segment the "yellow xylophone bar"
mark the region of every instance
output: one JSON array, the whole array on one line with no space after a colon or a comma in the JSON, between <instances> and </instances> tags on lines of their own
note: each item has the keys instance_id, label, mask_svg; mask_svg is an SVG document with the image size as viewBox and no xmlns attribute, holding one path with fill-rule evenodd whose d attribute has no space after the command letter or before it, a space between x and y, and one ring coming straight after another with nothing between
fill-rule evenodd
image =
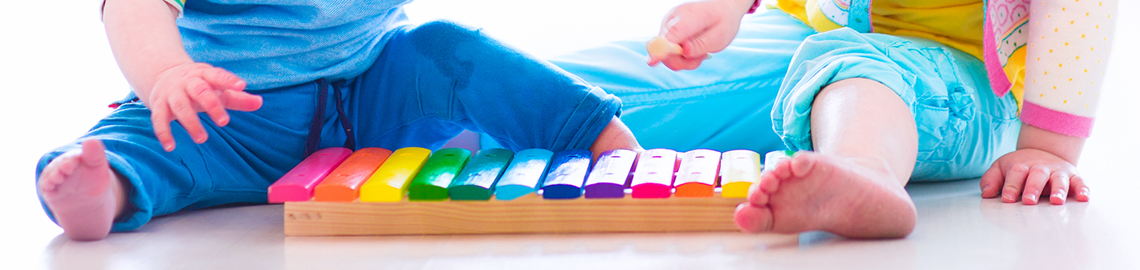
<instances>
[{"instance_id":1,"label":"yellow xylophone bar","mask_svg":"<svg viewBox=\"0 0 1140 270\"><path fill-rule=\"evenodd\" d=\"M588 179L575 179L584 190L588 183L600 182L592 178L605 178L608 185L620 184L621 175L626 175L624 196L613 198L600 198L543 199L540 193L545 179L557 177L560 185L565 186L567 176L549 170L566 167L558 164L549 164L550 155L531 155L511 161L529 164L525 166L508 166L501 157L481 160L479 155L459 163L441 157L436 165L427 156L430 151L420 148L404 148L396 151L381 164L354 165L349 162L367 159L351 158L330 171L343 170L339 167L380 168L362 184L353 181L351 187L360 186L360 198L347 202L322 201L315 199L285 202L284 228L287 236L476 234L533 233L656 232L713 231L736 231L732 216L738 204L744 202L748 187L758 180L761 167L759 154L748 150L735 150L722 153L709 150L696 150L678 154L672 176L662 180L659 174L654 176L654 183L672 185L677 196L657 196L647 199L633 198L631 183L638 183L628 164L624 166L596 166L595 170L616 170L590 172ZM457 199L438 201L408 201L407 192L413 177L430 184L435 176L447 179L452 183L446 186ZM474 177L487 174L469 170L473 168L495 173L502 178L511 175L509 200L488 199L470 200L479 197L455 192L480 191L494 195L498 179L492 184ZM375 189L383 194L383 199L364 199ZM456 173L457 169L440 169L432 166L455 166L466 167L462 173ZM527 195L518 196L519 188L533 187L534 191ZM654 153L672 151L664 149L652 149ZM544 169L541 163L550 175L535 173ZM269 197L274 196L271 186ZM534 184L519 184L529 181Z\"/></svg>"}]
</instances>

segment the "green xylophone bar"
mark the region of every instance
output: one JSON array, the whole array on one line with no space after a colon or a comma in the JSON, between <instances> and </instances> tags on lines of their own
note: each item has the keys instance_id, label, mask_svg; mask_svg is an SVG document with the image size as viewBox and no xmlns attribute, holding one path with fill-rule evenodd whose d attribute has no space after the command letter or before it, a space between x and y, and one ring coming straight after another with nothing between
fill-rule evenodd
<instances>
[{"instance_id":1,"label":"green xylophone bar","mask_svg":"<svg viewBox=\"0 0 1140 270\"><path fill-rule=\"evenodd\" d=\"M497 149L486 149L478 151L470 160L466 166L461 170L457 178L451 182L448 188L448 194L452 200L489 200L494 192L496 181L514 156L513 152L509 150L496 148Z\"/></svg>"},{"instance_id":2,"label":"green xylophone bar","mask_svg":"<svg viewBox=\"0 0 1140 270\"><path fill-rule=\"evenodd\" d=\"M432 154L423 168L416 176L409 187L408 191L408 199L412 201L438 201L447 200L449 196L448 188L461 170L466 165L470 158L471 154L469 150L458 148L449 148L439 150Z\"/></svg>"}]
</instances>

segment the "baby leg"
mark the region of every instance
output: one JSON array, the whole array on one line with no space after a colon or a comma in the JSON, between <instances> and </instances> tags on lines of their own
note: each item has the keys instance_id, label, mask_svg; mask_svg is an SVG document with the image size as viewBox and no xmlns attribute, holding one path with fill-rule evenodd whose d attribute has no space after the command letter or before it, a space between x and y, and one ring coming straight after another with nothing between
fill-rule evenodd
<instances>
[{"instance_id":1,"label":"baby leg","mask_svg":"<svg viewBox=\"0 0 1140 270\"><path fill-rule=\"evenodd\" d=\"M615 116L611 120L598 136L589 149L594 155L595 161L599 155L604 152L615 149L629 149L637 151L643 150L634 136L632 132L619 118Z\"/></svg>"},{"instance_id":2,"label":"baby leg","mask_svg":"<svg viewBox=\"0 0 1140 270\"><path fill-rule=\"evenodd\" d=\"M895 93L878 82L858 78L839 81L824 88L816 98L811 115L812 140L817 152L799 152L788 162L781 162L775 170L763 173L761 182L750 195L749 201L738 208L736 219L741 229L752 232L772 231L786 233L814 230L824 230L848 237L871 238L905 236L913 230L916 219L916 211L913 203L903 187L910 177L916 157L917 137L915 123L908 107Z\"/></svg>"},{"instance_id":3,"label":"baby leg","mask_svg":"<svg viewBox=\"0 0 1140 270\"><path fill-rule=\"evenodd\" d=\"M147 223L151 218L177 211L231 203L265 203L267 186L303 159L304 141L312 116L316 87L310 84L293 88L260 93L266 101L262 109L254 112L231 112L231 125L220 127L199 113L210 139L200 145L194 142L179 124L171 123L177 148L170 152L164 151L155 138L151 127L150 112L141 102L123 104L76 142L52 151L42 157L37 168L37 183L44 208L48 215L64 229L64 233L74 240L97 240L107 236L108 232L133 230ZM336 145L336 141L321 146Z\"/></svg>"},{"instance_id":4,"label":"baby leg","mask_svg":"<svg viewBox=\"0 0 1140 270\"><path fill-rule=\"evenodd\" d=\"M936 181L974 178L979 176L994 158L1010 148L1010 134L1016 134L1016 106L1010 97L999 99L991 93L983 65L977 58L939 43L922 39L876 34L862 34L849 29L839 29L814 35L806 39L789 66L788 75L776 99L772 114L774 130L791 149L816 150L801 153L762 176L761 182L751 194L750 201L739 208L736 222L746 231L797 232L811 230L824 230L850 237L901 237L913 230L916 218L914 206L902 187L909 181Z\"/></svg>"},{"instance_id":5,"label":"baby leg","mask_svg":"<svg viewBox=\"0 0 1140 270\"><path fill-rule=\"evenodd\" d=\"M110 231L113 220L123 212L123 208L126 203L123 182L110 167L101 141L94 139L83 141L81 148L69 151L53 160L45 167L39 179L38 186L43 201L51 211L55 213L56 220L70 239L83 241L99 240L105 237Z\"/></svg>"},{"instance_id":6,"label":"baby leg","mask_svg":"<svg viewBox=\"0 0 1140 270\"><path fill-rule=\"evenodd\" d=\"M358 137L363 138L362 146L419 146L435 148L464 129L487 134L505 148L516 150L540 148L558 151L569 149L589 149L599 152L617 148L641 149L631 133L617 117L622 104L617 98L544 61L513 49L491 38L478 30L446 21L439 21L397 30L377 61L359 80Z\"/></svg>"}]
</instances>

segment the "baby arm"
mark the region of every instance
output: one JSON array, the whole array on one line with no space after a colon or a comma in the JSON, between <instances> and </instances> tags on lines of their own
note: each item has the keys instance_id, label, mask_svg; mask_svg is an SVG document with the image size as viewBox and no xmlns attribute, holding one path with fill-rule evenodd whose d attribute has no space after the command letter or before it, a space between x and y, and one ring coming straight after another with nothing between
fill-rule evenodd
<instances>
[{"instance_id":1,"label":"baby arm","mask_svg":"<svg viewBox=\"0 0 1140 270\"><path fill-rule=\"evenodd\" d=\"M261 97L244 92L245 82L230 72L204 63L197 63L185 52L175 20L182 8L159 0L107 0L104 4L103 17L109 41L117 63L134 92L152 112L151 118L155 134L165 151L172 151L175 146L169 122L176 120L183 126L196 143L203 143L207 138L207 134L199 120L197 112L206 112L214 122L221 126L228 124L229 118L227 110L252 111L261 107Z\"/></svg>"},{"instance_id":2,"label":"baby arm","mask_svg":"<svg viewBox=\"0 0 1140 270\"><path fill-rule=\"evenodd\" d=\"M697 2L686 3L676 7L663 20L661 28L661 34L667 42L679 45L681 49L680 55L673 53L658 55L652 55L649 64L654 65L661 62L673 70L696 69L707 57L708 53L721 51L727 47L735 37L739 28L743 16L750 11L759 0L706 0Z\"/></svg>"},{"instance_id":3,"label":"baby arm","mask_svg":"<svg viewBox=\"0 0 1140 270\"><path fill-rule=\"evenodd\" d=\"M1020 117L1023 123L1016 150L999 158L982 177L980 184L983 198L992 198L1002 194L1002 201L1009 203L1016 202L1019 195L1024 204L1036 204L1041 195L1048 191L1050 203L1062 204L1071 196L1080 201L1088 201L1089 190L1083 178L1078 175L1075 168L1085 141L1090 131L1111 44L1117 3L1111 1L1047 1L1042 4L1032 4L1030 8L1029 41L1027 48L1023 103Z\"/></svg>"}]
</instances>

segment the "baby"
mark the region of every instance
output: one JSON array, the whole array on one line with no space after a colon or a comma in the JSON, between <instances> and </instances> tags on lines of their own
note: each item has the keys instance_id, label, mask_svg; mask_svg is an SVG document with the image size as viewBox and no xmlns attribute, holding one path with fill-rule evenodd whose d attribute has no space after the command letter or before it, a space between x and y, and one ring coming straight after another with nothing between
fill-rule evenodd
<instances>
[{"instance_id":1,"label":"baby","mask_svg":"<svg viewBox=\"0 0 1140 270\"><path fill-rule=\"evenodd\" d=\"M623 98L626 114L622 117L646 147L747 149L763 152L785 147L801 152L764 173L734 217L743 231L791 233L819 229L854 238L886 238L908 236L916 224L915 205L903 187L909 182L979 178L982 197L1034 205L1042 198L1054 204L1089 200L1089 188L1075 169L1084 141L1089 135L1112 40L1116 1L928 0L846 0L830 1L778 0L764 6L767 10L748 16L762 4L755 0L706 0L679 5L662 20L661 39L648 44L649 65L662 64L675 72L643 66L645 42L622 42L557 58L551 62ZM648 112L669 112L669 121L663 123ZM682 129L685 135L661 136ZM766 125L776 132L758 130Z\"/></svg>"},{"instance_id":2,"label":"baby","mask_svg":"<svg viewBox=\"0 0 1140 270\"><path fill-rule=\"evenodd\" d=\"M112 105L116 109L81 138L42 157L37 168L38 190L45 210L72 240L99 240L111 232L137 229L154 217L182 210L236 203L265 203L267 187L309 154L324 147L438 148L465 129L484 133L511 150L541 148L553 150L588 149L598 153L616 148L641 149L631 132L618 120L620 100L549 64L508 47L473 29L449 22L409 25L402 8L408 1L321 1L109 0L104 3L103 18L114 55L133 92L125 99Z\"/></svg>"}]
</instances>

